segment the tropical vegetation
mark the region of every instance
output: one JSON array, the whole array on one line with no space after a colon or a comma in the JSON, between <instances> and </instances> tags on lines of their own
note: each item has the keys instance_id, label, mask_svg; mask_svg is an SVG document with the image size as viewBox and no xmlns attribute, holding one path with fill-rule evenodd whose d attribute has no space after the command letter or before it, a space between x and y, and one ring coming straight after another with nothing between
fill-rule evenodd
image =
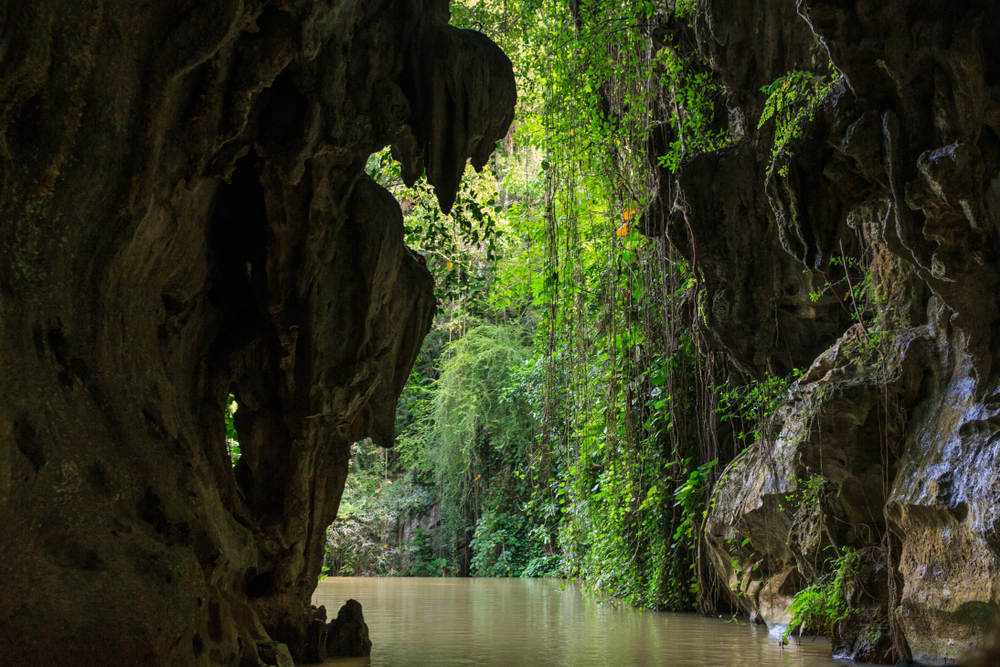
<instances>
[{"instance_id":1,"label":"tropical vegetation","mask_svg":"<svg viewBox=\"0 0 1000 667\"><path fill-rule=\"evenodd\" d=\"M563 576L580 578L593 590L645 607L689 611L707 603L707 566L699 560L698 540L713 484L734 455L760 437L786 392L792 377L751 378L707 343L698 313L699 273L666 239L650 212L658 192L671 192L691 157L730 145L723 88L699 54L684 27L698 9L695 2L582 3L571 0L469 0L452 3L452 23L485 32L512 58L520 96L515 122L483 173L468 170L452 214L442 215L425 180L405 189L389 148L369 159L367 173L395 194L404 211L407 244L421 256L437 280L438 314L398 405L396 443L389 451L358 442L338 520L329 531L327 573L345 575ZM762 123L776 123L772 168L788 158L788 144L833 85L826 66L818 73L791 73L770 86Z\"/></svg>"}]
</instances>

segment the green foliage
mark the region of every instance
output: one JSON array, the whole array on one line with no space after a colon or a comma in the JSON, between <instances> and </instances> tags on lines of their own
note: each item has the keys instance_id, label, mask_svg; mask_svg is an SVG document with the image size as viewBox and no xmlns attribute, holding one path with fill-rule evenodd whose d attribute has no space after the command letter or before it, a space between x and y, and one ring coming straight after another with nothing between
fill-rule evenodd
<instances>
[{"instance_id":1,"label":"green foliage","mask_svg":"<svg viewBox=\"0 0 1000 667\"><path fill-rule=\"evenodd\" d=\"M694 555L713 462L702 463L690 454L686 417L696 395L695 371L698 355L689 335L678 337L673 354L626 361L630 337L619 338L614 348L623 376L618 395L596 404L597 412L582 415L578 461L570 470L573 479L572 496L561 540L570 562L594 589L637 605L674 609L690 609L700 589ZM630 396L642 387L643 402L629 410ZM601 355L595 361L600 365L608 361Z\"/></svg>"},{"instance_id":2,"label":"green foliage","mask_svg":"<svg viewBox=\"0 0 1000 667\"><path fill-rule=\"evenodd\" d=\"M796 478L796 483L797 489L796 493L785 497L787 502L797 502L807 515L816 511L821 503L824 490L827 480L819 475L811 474L807 477L803 478Z\"/></svg>"},{"instance_id":3,"label":"green foliage","mask_svg":"<svg viewBox=\"0 0 1000 667\"><path fill-rule=\"evenodd\" d=\"M410 569L412 554L422 546L398 543L397 531L401 519L428 510L436 501L432 489L404 477L393 480L384 477L384 468L376 466L374 470L356 470L349 475L336 521L328 528L327 541L326 574L334 576L391 576L404 574ZM355 457L361 455L356 445Z\"/></svg>"},{"instance_id":4,"label":"green foliage","mask_svg":"<svg viewBox=\"0 0 1000 667\"><path fill-rule=\"evenodd\" d=\"M677 173L683 161L697 154L723 148L729 142L727 129L712 129L719 100L724 95L724 89L698 55L694 52L688 59L682 58L673 48L664 48L658 52L656 60L662 69L662 85L668 89L673 103L669 122L675 129L676 138L671 141L668 152L657 158L659 165Z\"/></svg>"},{"instance_id":5,"label":"green foliage","mask_svg":"<svg viewBox=\"0 0 1000 667\"><path fill-rule=\"evenodd\" d=\"M674 495L676 499L675 506L681 509L681 520L677 525L673 540L672 548L693 548L697 540L696 531L700 526L700 520L703 516L704 499L707 491L706 486L710 472L719 461L715 459L691 470L688 480L674 490ZM684 461L685 467L691 467L691 458Z\"/></svg>"},{"instance_id":6,"label":"green foliage","mask_svg":"<svg viewBox=\"0 0 1000 667\"><path fill-rule=\"evenodd\" d=\"M697 11L698 5L698 0L676 0L676 5L675 12L680 17L692 16Z\"/></svg>"},{"instance_id":7,"label":"green foliage","mask_svg":"<svg viewBox=\"0 0 1000 667\"><path fill-rule=\"evenodd\" d=\"M534 334L532 359L506 382L518 397L531 397L525 410L535 425L524 454L529 465L516 475L530 495L521 508L542 544L562 551L564 571L582 575L593 588L638 604L675 609L691 609L697 597L696 529L711 481L711 441L697 413L712 419L698 336L683 325L697 279L689 266L661 238L649 239L639 233L653 174L660 165L673 172L698 152L717 149L727 142L722 91L690 43L677 42L658 52L648 37L666 17L654 3L570 3L557 0L518 2L508 4L479 3L452 13L493 37L514 60L520 94L516 131L494 163L511 238L488 289L486 317L513 318ZM636 148L661 129L668 138L658 165ZM479 497L470 502L488 511L509 513L513 503L492 504ZM697 3L685 1L675 14L690 19ZM673 492L687 485L680 504Z\"/></svg>"},{"instance_id":8,"label":"green foliage","mask_svg":"<svg viewBox=\"0 0 1000 667\"><path fill-rule=\"evenodd\" d=\"M669 488L673 475L663 474L659 476L668 487L636 481L625 466L614 466L604 472L589 493L576 503L573 511L576 530L582 528L586 537L585 550L575 563L594 589L625 600L634 605L673 609L689 609L700 589L693 557L706 498L708 475L716 461L693 467L691 458L667 466L685 479L673 489Z\"/></svg>"},{"instance_id":9,"label":"green foliage","mask_svg":"<svg viewBox=\"0 0 1000 667\"><path fill-rule=\"evenodd\" d=\"M227 402L225 412L226 438L227 452L230 458L232 465L235 466L241 456L241 452L238 434L235 427L234 419L234 415L238 408L238 404L232 394L229 394Z\"/></svg>"},{"instance_id":10,"label":"green foliage","mask_svg":"<svg viewBox=\"0 0 1000 667\"><path fill-rule=\"evenodd\" d=\"M722 422L731 421L738 425L737 437L747 446L765 437L768 433L778 409L786 399L793 377L801 376L801 371L795 369L792 377L766 375L763 380L749 379L744 385L732 384L719 389L716 412Z\"/></svg>"},{"instance_id":11,"label":"green foliage","mask_svg":"<svg viewBox=\"0 0 1000 667\"><path fill-rule=\"evenodd\" d=\"M430 435L435 448L429 457L434 460L436 479L441 496L443 517L453 533L456 548L461 548L462 537L476 522L484 508L517 505L528 491L524 481L524 473L529 464L535 426L527 399L531 395L521 387L526 375L518 369L529 362L530 349L521 338L517 328L482 324L448 346L441 367L441 375L434 392L433 426Z\"/></svg>"},{"instance_id":12,"label":"green foliage","mask_svg":"<svg viewBox=\"0 0 1000 667\"><path fill-rule=\"evenodd\" d=\"M847 603L846 588L860 559L860 552L844 547L842 555L832 560L832 573L816 584L799 591L794 597L788 609L791 619L783 635L785 641L798 628L800 635L804 633L819 635L832 636L837 624L850 616L853 611Z\"/></svg>"},{"instance_id":13,"label":"green foliage","mask_svg":"<svg viewBox=\"0 0 1000 667\"><path fill-rule=\"evenodd\" d=\"M531 423L516 396L505 390L513 379L516 368L527 360L530 350L519 337L516 329L492 325L482 325L471 330L462 338L449 345L435 396L435 428L445 452L439 462L449 465L460 461L465 464L476 445L487 444L497 451L506 452L522 448L532 438Z\"/></svg>"},{"instance_id":14,"label":"green foliage","mask_svg":"<svg viewBox=\"0 0 1000 667\"><path fill-rule=\"evenodd\" d=\"M562 572L563 566L563 557L553 554L544 554L535 557L530 560L524 568L520 575L521 578L533 578L556 577Z\"/></svg>"},{"instance_id":15,"label":"green foliage","mask_svg":"<svg viewBox=\"0 0 1000 667\"><path fill-rule=\"evenodd\" d=\"M414 537L414 550L411 564L406 576L423 577L436 577L443 576L447 569L448 559L441 556L439 545L435 544L434 536L428 531L422 528L417 528Z\"/></svg>"},{"instance_id":16,"label":"green foliage","mask_svg":"<svg viewBox=\"0 0 1000 667\"><path fill-rule=\"evenodd\" d=\"M768 95L758 123L758 128L763 128L766 123L773 119L775 123L775 137L766 178L771 178L775 166L780 158L786 163L778 169L780 175L788 176L788 161L793 155L788 149L791 142L801 136L805 123L813 119L817 105L832 91L839 82L839 74L830 62L827 75L818 75L804 71L791 71L760 90Z\"/></svg>"},{"instance_id":17,"label":"green foliage","mask_svg":"<svg viewBox=\"0 0 1000 667\"><path fill-rule=\"evenodd\" d=\"M405 243L423 260L434 277L439 304L476 294L484 288L486 270L496 261L505 226L498 200L497 183L489 167L479 174L470 165L466 169L451 213L445 216L439 208L433 189L424 176L409 189L403 185L399 164L391 156L391 150L387 148L369 157L366 167L368 175L392 192L400 202L404 217Z\"/></svg>"},{"instance_id":18,"label":"green foliage","mask_svg":"<svg viewBox=\"0 0 1000 667\"><path fill-rule=\"evenodd\" d=\"M409 471L422 479L431 480L435 465L433 434L433 408L435 389L434 381L421 371L422 362L418 361L397 403L396 432L396 445L394 451L398 459L398 465L400 469Z\"/></svg>"},{"instance_id":19,"label":"green foliage","mask_svg":"<svg viewBox=\"0 0 1000 667\"><path fill-rule=\"evenodd\" d=\"M471 565L470 538L476 522L492 508L519 507L532 493L532 487L537 485L530 474L535 447L537 387L543 380L537 361L530 358L531 340L517 323L509 325L483 324L468 329L464 336L442 345L438 342L445 331L455 334L446 324L428 336L421 359L403 394L397 416L397 466L435 484L440 499L444 528L445 551L453 556L455 568L462 573ZM549 527L559 519L553 513L546 517L533 510L523 515L525 540L535 543L538 552L551 541ZM534 552L520 561L515 577Z\"/></svg>"},{"instance_id":20,"label":"green foliage","mask_svg":"<svg viewBox=\"0 0 1000 667\"><path fill-rule=\"evenodd\" d=\"M487 511L477 521L470 547L472 551L472 575L482 577L521 577L530 563L534 572L543 569L547 561L538 561L544 556L541 543L530 536L530 526L525 517L499 512Z\"/></svg>"},{"instance_id":21,"label":"green foliage","mask_svg":"<svg viewBox=\"0 0 1000 667\"><path fill-rule=\"evenodd\" d=\"M847 343L842 349L862 367L867 366L869 375L877 377L885 371L884 356L892 339L892 331L899 325L894 307L890 305L886 289L881 283L875 266L871 259L848 257L841 246L841 256L830 257L830 272L839 270L844 276L831 282L827 279L822 286L809 294L811 301L818 302L826 293L831 293L849 310L853 321L861 325L862 336Z\"/></svg>"}]
</instances>

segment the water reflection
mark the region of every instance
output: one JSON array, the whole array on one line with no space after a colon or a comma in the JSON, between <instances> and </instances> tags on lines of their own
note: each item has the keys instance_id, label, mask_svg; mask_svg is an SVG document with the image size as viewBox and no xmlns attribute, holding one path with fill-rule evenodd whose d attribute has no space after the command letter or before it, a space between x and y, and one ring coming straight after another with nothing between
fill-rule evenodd
<instances>
[{"instance_id":1,"label":"water reflection","mask_svg":"<svg viewBox=\"0 0 1000 667\"><path fill-rule=\"evenodd\" d=\"M601 604L572 586L552 580L461 579L332 578L321 582L312 602L325 605L331 618L348 597L362 603L373 644L371 660L329 660L330 664L381 667L426 667L472 665L488 665L500 667L585 667L665 665L680 667L825 667L854 664L829 658L829 644L824 640L806 640L782 648L763 626L739 625L693 615L647 612Z\"/></svg>"}]
</instances>

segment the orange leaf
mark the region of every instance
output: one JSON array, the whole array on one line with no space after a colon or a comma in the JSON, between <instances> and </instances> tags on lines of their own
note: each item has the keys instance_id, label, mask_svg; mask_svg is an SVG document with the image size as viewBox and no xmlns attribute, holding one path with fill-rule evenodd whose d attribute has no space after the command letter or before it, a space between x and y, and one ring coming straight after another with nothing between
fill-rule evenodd
<instances>
[{"instance_id":1,"label":"orange leaf","mask_svg":"<svg viewBox=\"0 0 1000 667\"><path fill-rule=\"evenodd\" d=\"M634 215L636 211L634 207L629 207L623 211L623 220L627 221L631 220Z\"/></svg>"},{"instance_id":2,"label":"orange leaf","mask_svg":"<svg viewBox=\"0 0 1000 667\"><path fill-rule=\"evenodd\" d=\"M451 262L447 262L446 267L448 269L454 268L453 267L453 263Z\"/></svg>"},{"instance_id":3,"label":"orange leaf","mask_svg":"<svg viewBox=\"0 0 1000 667\"><path fill-rule=\"evenodd\" d=\"M628 232L628 224L629 223L625 222L617 229L615 233L617 237L624 237Z\"/></svg>"}]
</instances>

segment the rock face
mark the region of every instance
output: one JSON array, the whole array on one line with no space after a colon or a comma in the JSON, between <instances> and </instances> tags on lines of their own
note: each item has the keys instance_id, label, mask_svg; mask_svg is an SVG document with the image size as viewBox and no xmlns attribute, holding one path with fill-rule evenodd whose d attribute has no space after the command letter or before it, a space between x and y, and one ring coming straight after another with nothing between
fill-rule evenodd
<instances>
[{"instance_id":1,"label":"rock face","mask_svg":"<svg viewBox=\"0 0 1000 667\"><path fill-rule=\"evenodd\" d=\"M325 528L334 518L345 481L350 443L367 436L391 445L396 400L431 321L434 306L431 276L403 244L402 216L394 199L362 173L367 155L394 142L411 175L425 169L447 208L467 157L481 166L512 118L515 95L511 64L488 39L447 25L447 3L439 0L214 0L210 2L41 2L3 4L0 13L0 431L0 654L13 665L284 665L307 657L326 619L308 604L321 566ZM235 420L244 455L233 469L225 449L224 405L231 392L241 404Z\"/></svg>"},{"instance_id":2,"label":"rock face","mask_svg":"<svg viewBox=\"0 0 1000 667\"><path fill-rule=\"evenodd\" d=\"M414 544L420 531L424 531L429 534L439 530L442 526L442 517L440 504L437 503L422 511L410 510L408 514L398 517L395 526L395 538L398 544Z\"/></svg>"},{"instance_id":3,"label":"rock face","mask_svg":"<svg viewBox=\"0 0 1000 667\"><path fill-rule=\"evenodd\" d=\"M783 631L791 621L787 611L793 596L807 585L817 582L829 570L828 561L851 551L860 554L850 580L857 589L848 603L866 614L864 633L883 640L856 647L856 636L835 637L835 652L862 661L887 661L892 644L887 605L890 583L887 564L892 545L886 542L885 508L890 481L896 476L903 445L906 410L920 398L925 367L935 346L929 326L901 330L889 344L888 363L870 345L859 325L854 327L833 347L822 355L795 385L773 419L771 433L743 453L726 469L715 491L715 502L705 521L705 537L712 568L723 576L732 604L766 622L775 631Z\"/></svg>"},{"instance_id":4,"label":"rock face","mask_svg":"<svg viewBox=\"0 0 1000 667\"><path fill-rule=\"evenodd\" d=\"M327 644L327 654L331 656L356 657L365 657L370 655L372 646L360 603L352 599L346 602L339 611L337 617L330 625Z\"/></svg>"},{"instance_id":5,"label":"rock face","mask_svg":"<svg viewBox=\"0 0 1000 667\"><path fill-rule=\"evenodd\" d=\"M865 660L913 657L927 664L945 664L979 642L1000 609L995 591L1000 569L1000 459L998 264L1000 257L1000 54L997 44L1000 16L989 3L835 2L820 0L742 2L704 1L693 27L701 53L727 87L735 145L718 153L699 156L685 167L678 184L662 178L657 215L670 239L700 270L699 316L711 340L752 373L809 367L780 410L769 433L737 459L715 488L716 503L706 521L705 538L713 568L735 605L779 625L791 596L829 571L823 561L851 547L864 554L850 603L868 613L868 628L890 636L892 642L863 641L861 628L842 623L835 638L838 652ZM766 169L773 141L773 129L756 129L766 95L759 90L790 71L823 72L829 58L842 81L807 120L770 177ZM884 288L883 331L875 341L851 324L845 265L864 265ZM826 282L842 286L814 302L807 295ZM847 269L856 287L864 276Z\"/></svg>"}]
</instances>

